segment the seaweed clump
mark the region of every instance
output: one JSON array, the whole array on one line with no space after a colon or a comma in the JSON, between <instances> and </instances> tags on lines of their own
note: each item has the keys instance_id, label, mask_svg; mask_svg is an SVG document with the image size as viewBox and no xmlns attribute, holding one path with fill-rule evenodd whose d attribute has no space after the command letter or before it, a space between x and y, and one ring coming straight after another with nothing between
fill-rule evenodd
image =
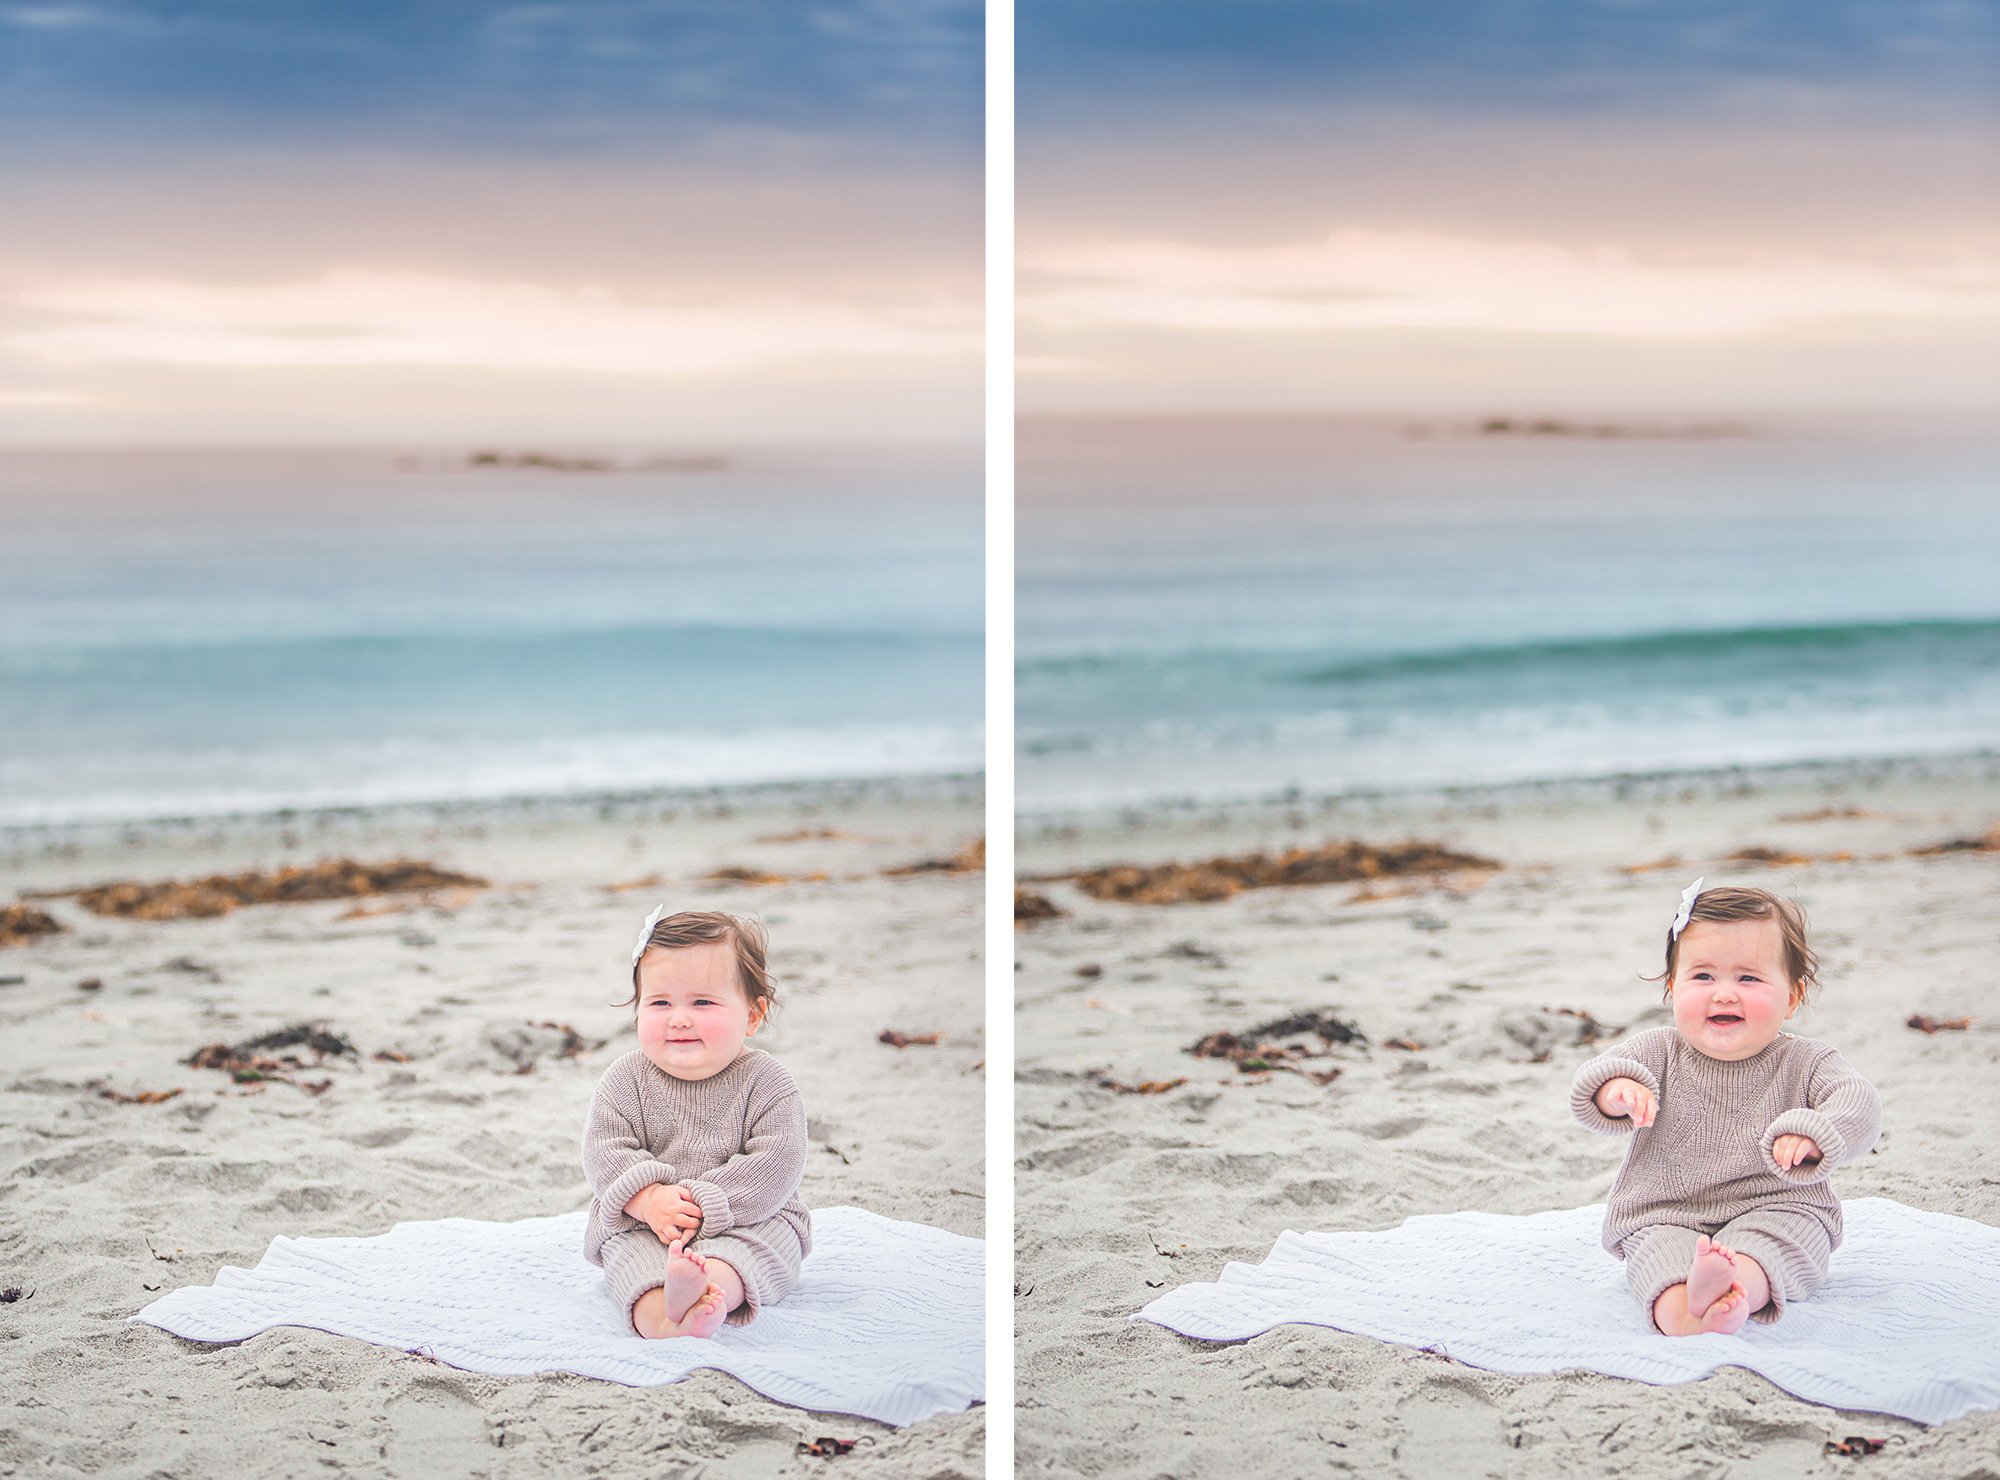
<instances>
[{"instance_id":1,"label":"seaweed clump","mask_svg":"<svg viewBox=\"0 0 2000 1480\"><path fill-rule=\"evenodd\" d=\"M1063 875L1094 898L1144 904L1172 904L1220 900L1250 889L1356 882L1412 875L1439 875L1454 871L1499 869L1498 861L1420 841L1380 847L1355 840L1271 854L1257 853L1239 857L1220 857L1190 864L1172 863L1154 866L1118 865Z\"/></svg>"},{"instance_id":2,"label":"seaweed clump","mask_svg":"<svg viewBox=\"0 0 2000 1480\"><path fill-rule=\"evenodd\" d=\"M268 1081L286 1082L317 1096L330 1086L331 1080L305 1082L291 1076L317 1066L330 1057L359 1057L356 1048L345 1038L321 1024L295 1024L236 1044L212 1043L199 1048L184 1061L191 1067L225 1071L239 1084L261 1084ZM302 1048L314 1056L308 1061L295 1052L276 1052Z\"/></svg>"},{"instance_id":3,"label":"seaweed clump","mask_svg":"<svg viewBox=\"0 0 2000 1480\"><path fill-rule=\"evenodd\" d=\"M253 904L311 902L395 893L488 887L486 879L443 870L429 863L403 860L373 865L342 859L276 870L212 876L188 882L146 883L123 881L66 891L51 897L73 897L83 907L98 915L150 921L216 917Z\"/></svg>"},{"instance_id":4,"label":"seaweed clump","mask_svg":"<svg viewBox=\"0 0 2000 1480\"><path fill-rule=\"evenodd\" d=\"M0 946L10 946L60 933L64 927L46 912L28 905L0 905Z\"/></svg>"}]
</instances>

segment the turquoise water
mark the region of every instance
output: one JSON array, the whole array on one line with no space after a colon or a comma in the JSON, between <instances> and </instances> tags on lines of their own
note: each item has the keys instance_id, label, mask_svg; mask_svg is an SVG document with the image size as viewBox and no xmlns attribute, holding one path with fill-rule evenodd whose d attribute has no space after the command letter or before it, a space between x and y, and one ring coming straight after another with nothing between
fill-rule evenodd
<instances>
[{"instance_id":1,"label":"turquoise water","mask_svg":"<svg viewBox=\"0 0 2000 1480\"><path fill-rule=\"evenodd\" d=\"M0 465L0 824L104 820L317 807L647 791L674 787L975 772L982 766L982 520L976 455L773 452L741 457L724 472L411 471L386 454L2 454Z\"/></svg>"},{"instance_id":2,"label":"turquoise water","mask_svg":"<svg viewBox=\"0 0 2000 1480\"><path fill-rule=\"evenodd\" d=\"M1246 800L1773 765L1953 755L2000 749L2000 444L1967 427L1797 424L1713 439L1478 436L1469 429L1358 423L1044 423L1024 427L1019 469L1018 806L1027 815L1171 800Z\"/></svg>"}]
</instances>

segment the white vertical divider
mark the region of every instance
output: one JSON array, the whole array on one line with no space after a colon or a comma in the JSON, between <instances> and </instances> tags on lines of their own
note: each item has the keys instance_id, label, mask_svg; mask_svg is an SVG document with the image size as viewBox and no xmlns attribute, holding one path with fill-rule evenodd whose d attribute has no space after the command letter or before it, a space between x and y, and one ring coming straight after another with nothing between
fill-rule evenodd
<instances>
[{"instance_id":1,"label":"white vertical divider","mask_svg":"<svg viewBox=\"0 0 2000 1480\"><path fill-rule=\"evenodd\" d=\"M986 1474L1010 1480L1014 1471L1013 1248L1014 1003L1013 998L1014 756L1014 0L987 0L985 63L985 596L986 1006L985 1049L987 1454Z\"/></svg>"}]
</instances>

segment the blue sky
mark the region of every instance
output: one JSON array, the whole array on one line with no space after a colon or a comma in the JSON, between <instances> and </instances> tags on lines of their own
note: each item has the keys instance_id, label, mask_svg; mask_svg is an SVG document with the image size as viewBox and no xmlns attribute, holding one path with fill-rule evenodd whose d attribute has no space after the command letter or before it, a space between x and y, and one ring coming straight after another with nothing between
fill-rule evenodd
<instances>
[{"instance_id":1,"label":"blue sky","mask_svg":"<svg viewBox=\"0 0 2000 1480\"><path fill-rule=\"evenodd\" d=\"M981 420L983 13L978 0L583 0L515 5L409 0L0 0L0 353L0 442L421 442L522 438L593 445L751 439L976 441Z\"/></svg>"},{"instance_id":2,"label":"blue sky","mask_svg":"<svg viewBox=\"0 0 2000 1480\"><path fill-rule=\"evenodd\" d=\"M256 0L137 3L133 0L12 0L0 6L0 106L14 139L48 143L144 135L198 141L245 135L312 145L388 140L405 147L632 152L709 144L761 131L842 139L857 148L907 151L914 143L974 166L978 160L983 17L977 0L837 0L811 4L734 0L570 0L541 4L442 3L438 0Z\"/></svg>"},{"instance_id":3,"label":"blue sky","mask_svg":"<svg viewBox=\"0 0 2000 1480\"><path fill-rule=\"evenodd\" d=\"M1020 0L1018 56L1019 405L1032 411L1683 412L1993 408L2000 366L2000 5L1952 0L1420 0Z\"/></svg>"},{"instance_id":4,"label":"blue sky","mask_svg":"<svg viewBox=\"0 0 2000 1480\"><path fill-rule=\"evenodd\" d=\"M1371 101L1449 111L1673 111L1728 100L1751 105L1760 91L1834 98L1859 94L1921 112L1992 101L2000 84L2000 10L1966 0L1784 0L1369 0L1022 0L1018 7L1021 113L1036 131L1121 112L1158 115L1226 100L1309 102L1323 107Z\"/></svg>"}]
</instances>

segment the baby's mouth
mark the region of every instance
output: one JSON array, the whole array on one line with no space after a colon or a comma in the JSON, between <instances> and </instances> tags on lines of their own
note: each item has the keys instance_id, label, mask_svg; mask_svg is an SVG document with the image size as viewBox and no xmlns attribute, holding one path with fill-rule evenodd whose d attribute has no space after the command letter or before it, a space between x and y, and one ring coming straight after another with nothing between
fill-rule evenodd
<instances>
[{"instance_id":1,"label":"baby's mouth","mask_svg":"<svg viewBox=\"0 0 2000 1480\"><path fill-rule=\"evenodd\" d=\"M1730 1026L1740 1024L1743 1020L1740 1015L1725 1013L1718 1013L1709 1015L1708 1021L1712 1024L1720 1026Z\"/></svg>"}]
</instances>

